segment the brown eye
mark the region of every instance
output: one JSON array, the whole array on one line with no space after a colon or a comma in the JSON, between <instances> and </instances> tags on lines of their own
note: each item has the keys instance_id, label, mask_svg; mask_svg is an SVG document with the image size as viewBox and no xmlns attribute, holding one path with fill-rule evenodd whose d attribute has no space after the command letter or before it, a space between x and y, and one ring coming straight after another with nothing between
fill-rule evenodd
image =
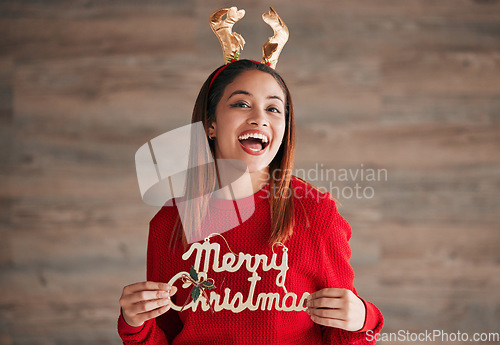
<instances>
[{"instance_id":1,"label":"brown eye","mask_svg":"<svg viewBox=\"0 0 500 345\"><path fill-rule=\"evenodd\" d=\"M275 107L271 107L267 109L269 111L274 113L278 113L278 114L282 112L277 108Z\"/></svg>"},{"instance_id":2,"label":"brown eye","mask_svg":"<svg viewBox=\"0 0 500 345\"><path fill-rule=\"evenodd\" d=\"M247 104L243 102L239 102L229 105L233 108L247 108L249 107L248 104Z\"/></svg>"}]
</instances>

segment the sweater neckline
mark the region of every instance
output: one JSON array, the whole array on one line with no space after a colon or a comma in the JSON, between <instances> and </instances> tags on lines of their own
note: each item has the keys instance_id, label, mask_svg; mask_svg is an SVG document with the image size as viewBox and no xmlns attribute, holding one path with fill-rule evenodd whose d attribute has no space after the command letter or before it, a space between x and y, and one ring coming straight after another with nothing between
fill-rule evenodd
<instances>
[{"instance_id":1,"label":"sweater neckline","mask_svg":"<svg viewBox=\"0 0 500 345\"><path fill-rule=\"evenodd\" d=\"M231 199L221 199L216 197L212 195L210 199L210 206L220 209L234 209L236 203L239 208L250 208L255 205L255 206L263 202L269 197L269 193L270 183L268 182L267 184L254 194L247 197L242 198L233 200Z\"/></svg>"}]
</instances>

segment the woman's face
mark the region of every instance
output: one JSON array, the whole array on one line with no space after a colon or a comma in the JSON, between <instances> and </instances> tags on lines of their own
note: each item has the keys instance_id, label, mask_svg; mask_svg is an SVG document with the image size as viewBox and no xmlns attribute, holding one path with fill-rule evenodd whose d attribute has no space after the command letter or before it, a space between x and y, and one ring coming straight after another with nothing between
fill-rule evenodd
<instances>
[{"instance_id":1,"label":"woman's face","mask_svg":"<svg viewBox=\"0 0 500 345\"><path fill-rule=\"evenodd\" d=\"M232 83L227 85L216 108L216 120L209 129L209 135L215 138L215 153L217 159L237 159L243 161L247 166L250 173L266 169L277 153L284 136L286 125L285 115L286 101L285 95L281 87L270 74L256 70L250 70L240 74Z\"/></svg>"}]
</instances>

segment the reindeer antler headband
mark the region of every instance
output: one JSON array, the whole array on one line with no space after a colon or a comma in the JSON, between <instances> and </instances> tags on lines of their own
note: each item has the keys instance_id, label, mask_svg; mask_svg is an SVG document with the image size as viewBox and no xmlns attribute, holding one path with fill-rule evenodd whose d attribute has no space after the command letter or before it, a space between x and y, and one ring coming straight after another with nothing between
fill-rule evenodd
<instances>
[{"instance_id":1,"label":"reindeer antler headband","mask_svg":"<svg viewBox=\"0 0 500 345\"><path fill-rule=\"evenodd\" d=\"M224 60L226 65L239 59L239 53L244 47L245 41L241 35L232 31L233 25L245 15L245 10L239 10L235 7L231 7L218 10L212 13L209 19L211 28L219 40L223 51ZM283 47L287 41L289 36L289 32L287 27L275 10L271 7L269 12L262 15L263 20L273 29L274 34L263 46L263 52L262 63L267 65L274 69L276 66L278 59ZM223 15L226 15L226 19L222 20Z\"/></svg>"}]
</instances>

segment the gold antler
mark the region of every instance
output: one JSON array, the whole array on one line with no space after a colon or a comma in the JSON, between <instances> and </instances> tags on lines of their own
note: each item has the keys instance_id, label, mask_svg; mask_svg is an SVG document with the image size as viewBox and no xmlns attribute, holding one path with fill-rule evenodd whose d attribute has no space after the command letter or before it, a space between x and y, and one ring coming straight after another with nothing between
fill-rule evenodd
<instances>
[{"instance_id":1,"label":"gold antler","mask_svg":"<svg viewBox=\"0 0 500 345\"><path fill-rule=\"evenodd\" d=\"M263 58L262 62L271 66L269 67L275 68L280 54L289 37L289 32L287 27L274 9L270 6L270 11L262 15L263 20L273 29L274 35L270 37L268 42L263 45Z\"/></svg>"},{"instance_id":2,"label":"gold antler","mask_svg":"<svg viewBox=\"0 0 500 345\"><path fill-rule=\"evenodd\" d=\"M233 25L245 15L245 10L239 10L235 7L228 8L220 9L212 13L209 19L211 28L219 40L223 51L224 59L226 64L239 59L239 51L243 49L245 41L241 35L232 31ZM226 15L226 19L222 20L221 19L224 15Z\"/></svg>"}]
</instances>

